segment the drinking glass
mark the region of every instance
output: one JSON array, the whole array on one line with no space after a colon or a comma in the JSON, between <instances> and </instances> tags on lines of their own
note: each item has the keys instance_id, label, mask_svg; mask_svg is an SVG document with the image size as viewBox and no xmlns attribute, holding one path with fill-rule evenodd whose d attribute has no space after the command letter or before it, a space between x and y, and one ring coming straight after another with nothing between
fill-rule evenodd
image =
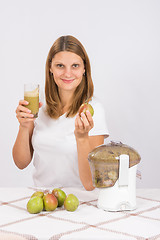
<instances>
[{"instance_id":1,"label":"drinking glass","mask_svg":"<svg viewBox=\"0 0 160 240\"><path fill-rule=\"evenodd\" d=\"M34 116L34 118L37 118L38 117L39 107L39 84L27 83L28 84L24 84L24 100L25 100L30 103L29 104L25 106L32 111L31 112Z\"/></svg>"}]
</instances>

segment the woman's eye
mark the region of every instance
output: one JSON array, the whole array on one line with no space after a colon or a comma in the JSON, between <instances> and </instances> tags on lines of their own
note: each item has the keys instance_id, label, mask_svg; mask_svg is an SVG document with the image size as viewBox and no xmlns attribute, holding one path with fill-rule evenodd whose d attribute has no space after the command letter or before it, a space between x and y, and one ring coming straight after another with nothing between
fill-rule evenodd
<instances>
[{"instance_id":1,"label":"woman's eye","mask_svg":"<svg viewBox=\"0 0 160 240\"><path fill-rule=\"evenodd\" d=\"M74 69L75 68L79 67L79 64L73 64Z\"/></svg>"},{"instance_id":2,"label":"woman's eye","mask_svg":"<svg viewBox=\"0 0 160 240\"><path fill-rule=\"evenodd\" d=\"M63 64L57 64L57 67L62 68L63 66Z\"/></svg>"}]
</instances>

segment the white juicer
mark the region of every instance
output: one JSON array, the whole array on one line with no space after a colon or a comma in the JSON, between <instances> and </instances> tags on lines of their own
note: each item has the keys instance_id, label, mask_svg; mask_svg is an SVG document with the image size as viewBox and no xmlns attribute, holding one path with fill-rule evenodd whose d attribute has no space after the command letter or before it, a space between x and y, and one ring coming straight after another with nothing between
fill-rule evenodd
<instances>
[{"instance_id":1,"label":"white juicer","mask_svg":"<svg viewBox=\"0 0 160 240\"><path fill-rule=\"evenodd\" d=\"M90 165L92 174L93 184L96 187L100 189L99 194L97 206L102 209L108 211L117 211L132 210L136 208L136 177L137 165L140 161L140 155L132 148L119 142L112 142L106 145L102 145L96 148L89 154L88 158Z\"/></svg>"}]
</instances>

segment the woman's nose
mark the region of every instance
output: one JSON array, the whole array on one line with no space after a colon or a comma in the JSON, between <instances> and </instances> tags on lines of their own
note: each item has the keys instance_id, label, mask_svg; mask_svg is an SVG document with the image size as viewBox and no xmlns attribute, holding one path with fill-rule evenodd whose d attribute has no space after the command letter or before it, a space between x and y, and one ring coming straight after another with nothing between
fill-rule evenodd
<instances>
[{"instance_id":1,"label":"woman's nose","mask_svg":"<svg viewBox=\"0 0 160 240\"><path fill-rule=\"evenodd\" d=\"M66 66L64 73L64 74L66 77L70 77L72 74L72 72L69 66L68 69Z\"/></svg>"}]
</instances>

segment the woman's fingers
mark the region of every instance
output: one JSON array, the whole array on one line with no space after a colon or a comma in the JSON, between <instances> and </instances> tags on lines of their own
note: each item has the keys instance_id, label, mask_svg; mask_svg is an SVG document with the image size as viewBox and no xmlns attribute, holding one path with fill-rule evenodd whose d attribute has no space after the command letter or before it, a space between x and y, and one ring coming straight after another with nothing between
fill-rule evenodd
<instances>
[{"instance_id":1,"label":"woman's fingers","mask_svg":"<svg viewBox=\"0 0 160 240\"><path fill-rule=\"evenodd\" d=\"M94 123L93 125L93 119L90 112L88 111L87 110L85 115L82 111L81 116L82 120L84 124L84 128L87 130L91 130L89 129L93 128Z\"/></svg>"},{"instance_id":2,"label":"woman's fingers","mask_svg":"<svg viewBox=\"0 0 160 240\"><path fill-rule=\"evenodd\" d=\"M83 128L84 130L84 125L79 115L77 115L76 120L76 127L82 130Z\"/></svg>"},{"instance_id":3,"label":"woman's fingers","mask_svg":"<svg viewBox=\"0 0 160 240\"><path fill-rule=\"evenodd\" d=\"M94 126L93 119L89 111L87 111L86 114L82 112L80 117L78 114L76 118L75 126L81 130L89 131Z\"/></svg>"},{"instance_id":4,"label":"woman's fingers","mask_svg":"<svg viewBox=\"0 0 160 240\"><path fill-rule=\"evenodd\" d=\"M30 110L26 107L23 105L28 105L28 102L24 100L20 100L19 103L19 104L16 110L18 120L20 118L26 118L24 119L29 118L33 118L34 116L35 115L31 114L31 110Z\"/></svg>"},{"instance_id":5,"label":"woman's fingers","mask_svg":"<svg viewBox=\"0 0 160 240\"><path fill-rule=\"evenodd\" d=\"M89 122L85 114L82 112L81 115L81 122L83 122L83 126L85 130L89 130L90 126Z\"/></svg>"},{"instance_id":6,"label":"woman's fingers","mask_svg":"<svg viewBox=\"0 0 160 240\"><path fill-rule=\"evenodd\" d=\"M20 112L31 113L31 112L32 111L27 108L21 105L19 105L16 110L16 113Z\"/></svg>"},{"instance_id":7,"label":"woman's fingers","mask_svg":"<svg viewBox=\"0 0 160 240\"><path fill-rule=\"evenodd\" d=\"M30 126L30 122L34 122L35 120L34 116L31 112L31 110L27 108L27 105L30 103L24 100L20 100L19 103L19 104L16 110L16 116L21 126L29 128L28 127ZM43 105L41 104L40 104L41 106Z\"/></svg>"},{"instance_id":8,"label":"woman's fingers","mask_svg":"<svg viewBox=\"0 0 160 240\"><path fill-rule=\"evenodd\" d=\"M91 115L90 112L86 113L87 114L81 113L81 115L78 114L75 120L75 131L74 131L76 138L85 138L83 137L88 136L89 131L93 128L93 120Z\"/></svg>"},{"instance_id":9,"label":"woman's fingers","mask_svg":"<svg viewBox=\"0 0 160 240\"><path fill-rule=\"evenodd\" d=\"M31 112L27 107L24 107L24 105L28 105L29 103L28 102L24 100L20 100L19 103L18 108L17 106L16 113L17 113L21 111L28 112L28 113Z\"/></svg>"},{"instance_id":10,"label":"woman's fingers","mask_svg":"<svg viewBox=\"0 0 160 240\"><path fill-rule=\"evenodd\" d=\"M87 109L86 114L86 116L89 123L91 127L92 129L94 125L93 119L91 114Z\"/></svg>"},{"instance_id":11,"label":"woman's fingers","mask_svg":"<svg viewBox=\"0 0 160 240\"><path fill-rule=\"evenodd\" d=\"M28 105L30 103L28 101L24 100L20 100L19 103L19 105Z\"/></svg>"},{"instance_id":12,"label":"woman's fingers","mask_svg":"<svg viewBox=\"0 0 160 240\"><path fill-rule=\"evenodd\" d=\"M23 112L18 112L17 115L18 117L25 118L33 118L34 116L35 115Z\"/></svg>"}]
</instances>

